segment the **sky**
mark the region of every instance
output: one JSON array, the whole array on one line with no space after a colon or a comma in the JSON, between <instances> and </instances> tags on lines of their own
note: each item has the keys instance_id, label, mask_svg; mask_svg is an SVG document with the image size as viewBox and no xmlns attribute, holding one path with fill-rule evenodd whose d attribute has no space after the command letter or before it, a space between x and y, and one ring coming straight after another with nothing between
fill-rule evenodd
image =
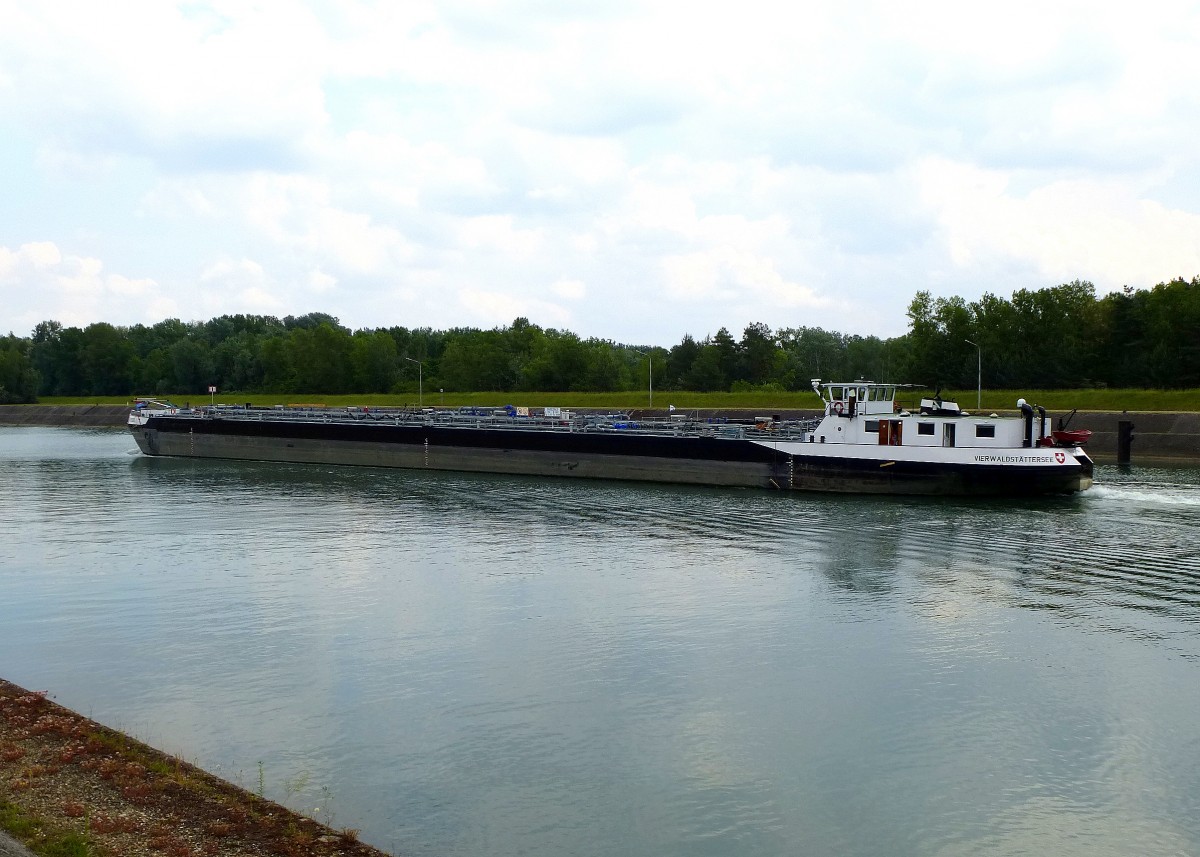
<instances>
[{"instance_id":1,"label":"sky","mask_svg":"<svg viewBox=\"0 0 1200 857\"><path fill-rule=\"evenodd\" d=\"M135 324L243 313L279 316L327 312L349 327L498 327L523 316L538 325L626 343L663 346L757 323L890 337L907 330L906 308L918 290L970 300L1084 279L1102 293L1200 273L1200 3L950 2L709 2L705 0L393 0L382 2L0 0L0 331L28 335L38 322Z\"/></svg>"}]
</instances>

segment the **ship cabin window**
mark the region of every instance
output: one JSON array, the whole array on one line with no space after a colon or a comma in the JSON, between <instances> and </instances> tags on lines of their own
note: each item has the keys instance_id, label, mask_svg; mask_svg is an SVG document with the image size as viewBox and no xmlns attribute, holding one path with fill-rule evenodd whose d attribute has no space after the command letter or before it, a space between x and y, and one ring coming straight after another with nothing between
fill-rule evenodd
<instances>
[{"instance_id":1,"label":"ship cabin window","mask_svg":"<svg viewBox=\"0 0 1200 857\"><path fill-rule=\"evenodd\" d=\"M995 425L987 424L976 424L976 437L983 438L995 438Z\"/></svg>"},{"instance_id":2,"label":"ship cabin window","mask_svg":"<svg viewBox=\"0 0 1200 857\"><path fill-rule=\"evenodd\" d=\"M865 433L877 433L879 430L879 420L867 420L865 423Z\"/></svg>"},{"instance_id":3,"label":"ship cabin window","mask_svg":"<svg viewBox=\"0 0 1200 857\"><path fill-rule=\"evenodd\" d=\"M935 434L935 427L933 423L923 423L918 423L918 435L927 435L931 436Z\"/></svg>"}]
</instances>

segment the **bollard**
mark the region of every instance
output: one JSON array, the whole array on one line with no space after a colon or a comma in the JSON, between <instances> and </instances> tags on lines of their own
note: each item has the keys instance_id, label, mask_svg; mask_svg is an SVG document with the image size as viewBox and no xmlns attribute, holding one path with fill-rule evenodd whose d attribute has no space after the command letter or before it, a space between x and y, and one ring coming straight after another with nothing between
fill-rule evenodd
<instances>
[{"instance_id":1,"label":"bollard","mask_svg":"<svg viewBox=\"0 0 1200 857\"><path fill-rule=\"evenodd\" d=\"M1133 431L1134 425L1133 421L1121 420L1118 424L1117 453L1117 460L1118 464L1130 464L1131 445L1134 439Z\"/></svg>"}]
</instances>

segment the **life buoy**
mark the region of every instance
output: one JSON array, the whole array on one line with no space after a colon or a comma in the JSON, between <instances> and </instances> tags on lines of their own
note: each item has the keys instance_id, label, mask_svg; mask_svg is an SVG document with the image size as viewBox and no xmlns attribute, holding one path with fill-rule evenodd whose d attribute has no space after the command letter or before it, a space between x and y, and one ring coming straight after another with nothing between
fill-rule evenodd
<instances>
[{"instance_id":1,"label":"life buoy","mask_svg":"<svg viewBox=\"0 0 1200 857\"><path fill-rule=\"evenodd\" d=\"M835 414L839 416L843 413L844 406L842 401L838 400L833 402L832 409Z\"/></svg>"}]
</instances>

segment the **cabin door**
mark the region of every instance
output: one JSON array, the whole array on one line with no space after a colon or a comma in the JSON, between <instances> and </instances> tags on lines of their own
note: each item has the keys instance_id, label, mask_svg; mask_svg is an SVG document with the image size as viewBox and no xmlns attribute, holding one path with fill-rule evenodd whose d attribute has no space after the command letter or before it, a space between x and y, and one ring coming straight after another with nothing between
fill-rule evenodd
<instances>
[{"instance_id":1,"label":"cabin door","mask_svg":"<svg viewBox=\"0 0 1200 857\"><path fill-rule=\"evenodd\" d=\"M955 432L956 426L952 423L946 423L944 426L943 447L955 447Z\"/></svg>"}]
</instances>

